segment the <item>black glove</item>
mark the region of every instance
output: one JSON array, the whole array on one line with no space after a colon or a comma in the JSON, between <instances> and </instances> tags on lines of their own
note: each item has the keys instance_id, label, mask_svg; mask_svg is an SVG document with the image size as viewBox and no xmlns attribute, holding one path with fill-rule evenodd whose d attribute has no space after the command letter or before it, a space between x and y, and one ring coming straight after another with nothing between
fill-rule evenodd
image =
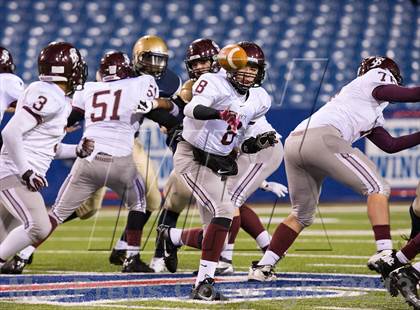
<instances>
[{"instance_id":1,"label":"black glove","mask_svg":"<svg viewBox=\"0 0 420 310\"><path fill-rule=\"evenodd\" d=\"M36 173L31 169L28 169L22 176L22 178L26 185L29 190L34 192L38 191L43 187L47 187L48 183L46 179L42 176Z\"/></svg>"},{"instance_id":2,"label":"black glove","mask_svg":"<svg viewBox=\"0 0 420 310\"><path fill-rule=\"evenodd\" d=\"M256 138L252 137L248 139L243 142L241 148L242 152L251 154L256 153L264 149L274 145L279 142L277 139L275 131L269 131L271 132L266 132L262 134L257 135Z\"/></svg>"},{"instance_id":3,"label":"black glove","mask_svg":"<svg viewBox=\"0 0 420 310\"><path fill-rule=\"evenodd\" d=\"M266 132L262 134L257 135L256 138L256 144L260 149L264 149L274 145L279 142L277 139L275 131L269 131L271 132Z\"/></svg>"}]
</instances>

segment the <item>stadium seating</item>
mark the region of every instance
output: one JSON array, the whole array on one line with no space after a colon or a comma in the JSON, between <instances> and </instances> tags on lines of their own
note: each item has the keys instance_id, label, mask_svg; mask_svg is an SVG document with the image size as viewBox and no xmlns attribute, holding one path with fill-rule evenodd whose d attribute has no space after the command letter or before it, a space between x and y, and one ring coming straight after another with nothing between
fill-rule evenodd
<instances>
[{"instance_id":1,"label":"stadium seating","mask_svg":"<svg viewBox=\"0 0 420 310\"><path fill-rule=\"evenodd\" d=\"M230 1L148 0L144 1L102 0L88 2L81 0L64 1L41 0L0 1L1 16L6 22L0 32L0 44L10 49L18 66L18 73L27 83L36 79L36 58L39 51L48 41L59 40L70 41L82 50L90 69L89 78L94 78L100 56L108 49L118 49L130 53L132 45L139 36L149 33L159 35L166 39L171 50L170 67L187 79L183 61L185 49L192 40L201 37L211 37L221 45L240 40L254 40L261 44L266 54L269 65L266 88L272 93L275 105L306 109L311 107L319 90L318 103L322 104L345 83L354 77L361 57L373 54L385 54L394 58L400 64L406 84L418 84L420 63L420 9L412 6L410 1L326 0L307 1L301 0L242 0Z\"/></svg>"}]
</instances>

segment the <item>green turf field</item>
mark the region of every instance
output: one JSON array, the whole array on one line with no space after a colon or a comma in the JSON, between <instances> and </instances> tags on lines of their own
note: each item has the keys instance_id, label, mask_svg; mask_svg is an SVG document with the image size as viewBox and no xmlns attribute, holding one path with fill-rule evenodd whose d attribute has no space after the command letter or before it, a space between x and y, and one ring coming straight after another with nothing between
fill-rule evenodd
<instances>
[{"instance_id":1,"label":"green turf field","mask_svg":"<svg viewBox=\"0 0 420 310\"><path fill-rule=\"evenodd\" d=\"M367 260L375 251L373 237L364 206L325 205L320 208L314 225L305 231L289 251L287 257L279 263L276 270L280 272L360 274L372 274L365 266ZM26 274L37 273L60 274L86 272L112 272L119 273L120 267L108 264L108 258L111 241L114 231L118 210L111 208L102 209L97 218L85 221L75 220L60 227L37 251L32 265L25 269ZM126 308L133 309L194 308L206 309L212 308L254 309L409 309L401 297L391 298L385 291L364 289L358 290L350 290L341 297L251 301L225 304L213 304L158 300L148 301L123 300L93 304L89 306L72 306L71 309L113 309ZM238 236L234 258L234 266L239 273L247 271L251 261L260 258L261 254L256 248L255 242L242 230ZM408 205L394 206L391 209L394 246L399 247L403 241L400 235L409 231ZM21 300L0 302L0 309L61 309L65 306L42 304L42 300ZM197 268L200 252L185 248L180 253L180 271L187 272ZM141 258L149 263L154 247L154 231L152 227L156 214L150 220L143 234L143 241L146 245ZM278 205L275 211L275 215L268 230L272 233L282 217L288 213L290 207ZM177 226L199 226L199 218L196 210L191 210L187 221L181 216ZM272 211L270 206L258 206L256 210L267 226ZM122 213L114 236L119 236L125 223L125 212ZM150 231L152 235L147 239Z\"/></svg>"}]
</instances>

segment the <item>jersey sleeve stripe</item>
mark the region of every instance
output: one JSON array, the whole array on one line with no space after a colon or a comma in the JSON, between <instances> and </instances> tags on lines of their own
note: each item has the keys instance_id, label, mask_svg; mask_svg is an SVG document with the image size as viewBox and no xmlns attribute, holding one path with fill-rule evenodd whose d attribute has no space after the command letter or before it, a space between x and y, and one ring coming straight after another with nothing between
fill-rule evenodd
<instances>
[{"instance_id":1,"label":"jersey sleeve stripe","mask_svg":"<svg viewBox=\"0 0 420 310\"><path fill-rule=\"evenodd\" d=\"M43 119L42 118L39 114L37 114L30 109L29 107L25 106L23 106L23 109L27 111L30 114L36 119L38 125L42 123Z\"/></svg>"}]
</instances>

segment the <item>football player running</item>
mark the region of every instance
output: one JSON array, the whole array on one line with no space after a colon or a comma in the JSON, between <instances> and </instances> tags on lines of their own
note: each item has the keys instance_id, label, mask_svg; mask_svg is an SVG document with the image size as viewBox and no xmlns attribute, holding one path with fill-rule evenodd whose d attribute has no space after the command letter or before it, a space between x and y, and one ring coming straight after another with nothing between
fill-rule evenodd
<instances>
[{"instance_id":1,"label":"football player running","mask_svg":"<svg viewBox=\"0 0 420 310\"><path fill-rule=\"evenodd\" d=\"M0 156L0 203L8 209L22 224L11 231L0 245L0 267L4 264L7 259L29 245L37 244L47 237L52 227L43 199L39 191L48 185L45 175L56 153L58 145L64 136L68 117L72 110L69 98L76 90L82 88L87 76L87 68L79 51L71 44L64 42L52 42L41 51L38 58L38 68L40 81L31 83L19 99L16 112L2 132L4 143Z\"/></svg>"},{"instance_id":2,"label":"football player running","mask_svg":"<svg viewBox=\"0 0 420 310\"><path fill-rule=\"evenodd\" d=\"M0 46L0 122L1 124L4 113L10 111L14 111L15 106L18 99L24 90L24 84L21 78L14 74L16 68L11 53L5 48ZM20 221L11 215L6 208L0 208L0 242L6 237L9 231L20 225ZM1 134L0 135L0 149L3 144Z\"/></svg>"},{"instance_id":3,"label":"football player running","mask_svg":"<svg viewBox=\"0 0 420 310\"><path fill-rule=\"evenodd\" d=\"M419 142L416 134L406 136L396 142L382 127L384 123L383 112L390 101L397 102L419 100L419 88L406 88L401 86L402 78L397 64L390 58L373 56L363 60L359 66L357 78L342 88L339 93L313 115L299 124L286 140L285 147L285 165L293 211L276 229L268 249L260 261L253 262L248 274L249 280L268 281L275 279L274 267L304 228L312 224L323 180L328 176L346 185L361 194L367 196L367 210L376 242L377 253L368 260L368 268L381 272L379 263L383 257L396 258L392 245L390 230L388 198L390 191L388 183L384 180L371 160L358 149L352 147L352 143L361 138L366 137L384 151L395 152L417 145Z\"/></svg>"},{"instance_id":4,"label":"football player running","mask_svg":"<svg viewBox=\"0 0 420 310\"><path fill-rule=\"evenodd\" d=\"M109 52L101 60L100 72L103 82L87 82L83 91L76 92L72 104L86 117L86 122L84 136L92 137L95 141L95 151L86 159L76 161L61 188L51 212L51 216L55 219L57 224L63 223L80 205L84 201L103 186L107 186L117 193L129 210L129 216L127 226L127 257L123 266L122 272L143 272L143 267L140 261L139 252L140 232L142 228L141 216L146 212L145 188L143 180L138 172L132 155L134 142L134 134L138 128L136 124L143 121L144 117L154 119L161 116L155 109L160 105L157 98L158 88L153 77L148 75L135 77L130 60L126 54L119 52Z\"/></svg>"},{"instance_id":5,"label":"football player running","mask_svg":"<svg viewBox=\"0 0 420 310\"><path fill-rule=\"evenodd\" d=\"M7 111L11 107L15 106L18 99L24 90L24 84L21 78L14 74L16 66L15 65L11 53L5 48L0 46L0 124L1 122L5 111ZM0 135L0 148L2 144Z\"/></svg>"},{"instance_id":6,"label":"football player running","mask_svg":"<svg viewBox=\"0 0 420 310\"><path fill-rule=\"evenodd\" d=\"M178 117L179 121L179 125L174 127L170 130L167 130L169 143L173 151L175 151L177 141L182 130L182 124L184 116L183 111L185 104L191 101L192 97L192 85L202 74L210 72L215 73L219 72L220 66L217 61L216 57L220 50L218 45L211 39L200 38L192 42L187 49L185 63L188 74L190 79L183 84L179 96L183 102L183 106L179 106L179 112ZM190 204L191 198L191 193L173 170L168 178L163 190L164 198L162 209L159 219L158 225L166 225L169 227L175 227L180 213ZM150 267L156 272L161 272L165 270L164 254L164 243L157 240L155 254L151 261ZM170 270L174 273L177 264L176 255L176 248L170 248L168 252L173 252Z\"/></svg>"},{"instance_id":7,"label":"football player running","mask_svg":"<svg viewBox=\"0 0 420 310\"><path fill-rule=\"evenodd\" d=\"M270 241L270 235L265 229L256 213L244 203L247 199L258 187L275 192L278 196L284 196L288 189L280 184L273 182L266 182L265 178L272 174L279 166L283 157L282 145L279 143L274 146L256 154L240 154L237 161L238 167L238 174L229 178L229 192L236 207L235 212L229 232L228 243L224 248L215 275L233 273L232 259L234 242L240 227L249 233L257 242L260 248L265 250ZM214 60L218 53L213 42L208 39L199 39L191 43L187 51L186 64L187 70L192 80L195 80L205 72L218 72L223 76L227 76L224 70L220 71L219 63ZM180 212L191 203L191 193L173 172L165 187L165 201L160 224L166 224L165 230L174 228ZM167 253L163 263L164 250L161 242L157 242L158 246L155 252L155 265L160 272L165 264L169 271L175 272L177 267L177 245L188 245L200 249L203 236L203 228L197 228L183 231L181 243L174 246L169 239L165 244ZM237 87L242 89L245 93L250 91L245 102L240 105L244 106L254 101L256 96L260 95L259 87L262 83L265 73L265 57L260 47L254 43L248 42L242 42L238 44L246 51L249 56L258 60L255 70L256 77L250 82L243 86L239 80ZM255 137L259 134L275 131L263 115L257 119L252 121L245 134L247 138ZM236 75L235 79L241 78L240 71ZM157 257L160 253L160 262Z\"/></svg>"},{"instance_id":8,"label":"football player running","mask_svg":"<svg viewBox=\"0 0 420 310\"><path fill-rule=\"evenodd\" d=\"M226 298L214 288L214 274L234 213L234 205L226 188L229 177L236 175L238 171L235 148L238 137L243 135L250 121L266 113L270 106L269 101L259 96L252 104L241 107L241 103L246 100L247 94L239 87L235 79L242 75L244 83L252 83L257 75L253 67L257 64L258 60L248 56L248 65L240 73L236 72L225 76L219 74L205 73L193 85L193 98L186 106L184 110L185 117L183 123L182 141L178 143L174 157L174 163L175 171L192 193L198 204L202 221L205 228L202 244L202 254L198 273L195 284L190 297L194 299L213 300L221 300ZM174 244L178 243L181 238L181 233L176 236L162 225L158 230L163 238L174 240ZM251 141L247 147L257 147L258 142L267 142L263 147L268 147L275 143L275 138L269 142L257 136L256 141ZM254 74L243 74L247 71Z\"/></svg>"}]
</instances>

